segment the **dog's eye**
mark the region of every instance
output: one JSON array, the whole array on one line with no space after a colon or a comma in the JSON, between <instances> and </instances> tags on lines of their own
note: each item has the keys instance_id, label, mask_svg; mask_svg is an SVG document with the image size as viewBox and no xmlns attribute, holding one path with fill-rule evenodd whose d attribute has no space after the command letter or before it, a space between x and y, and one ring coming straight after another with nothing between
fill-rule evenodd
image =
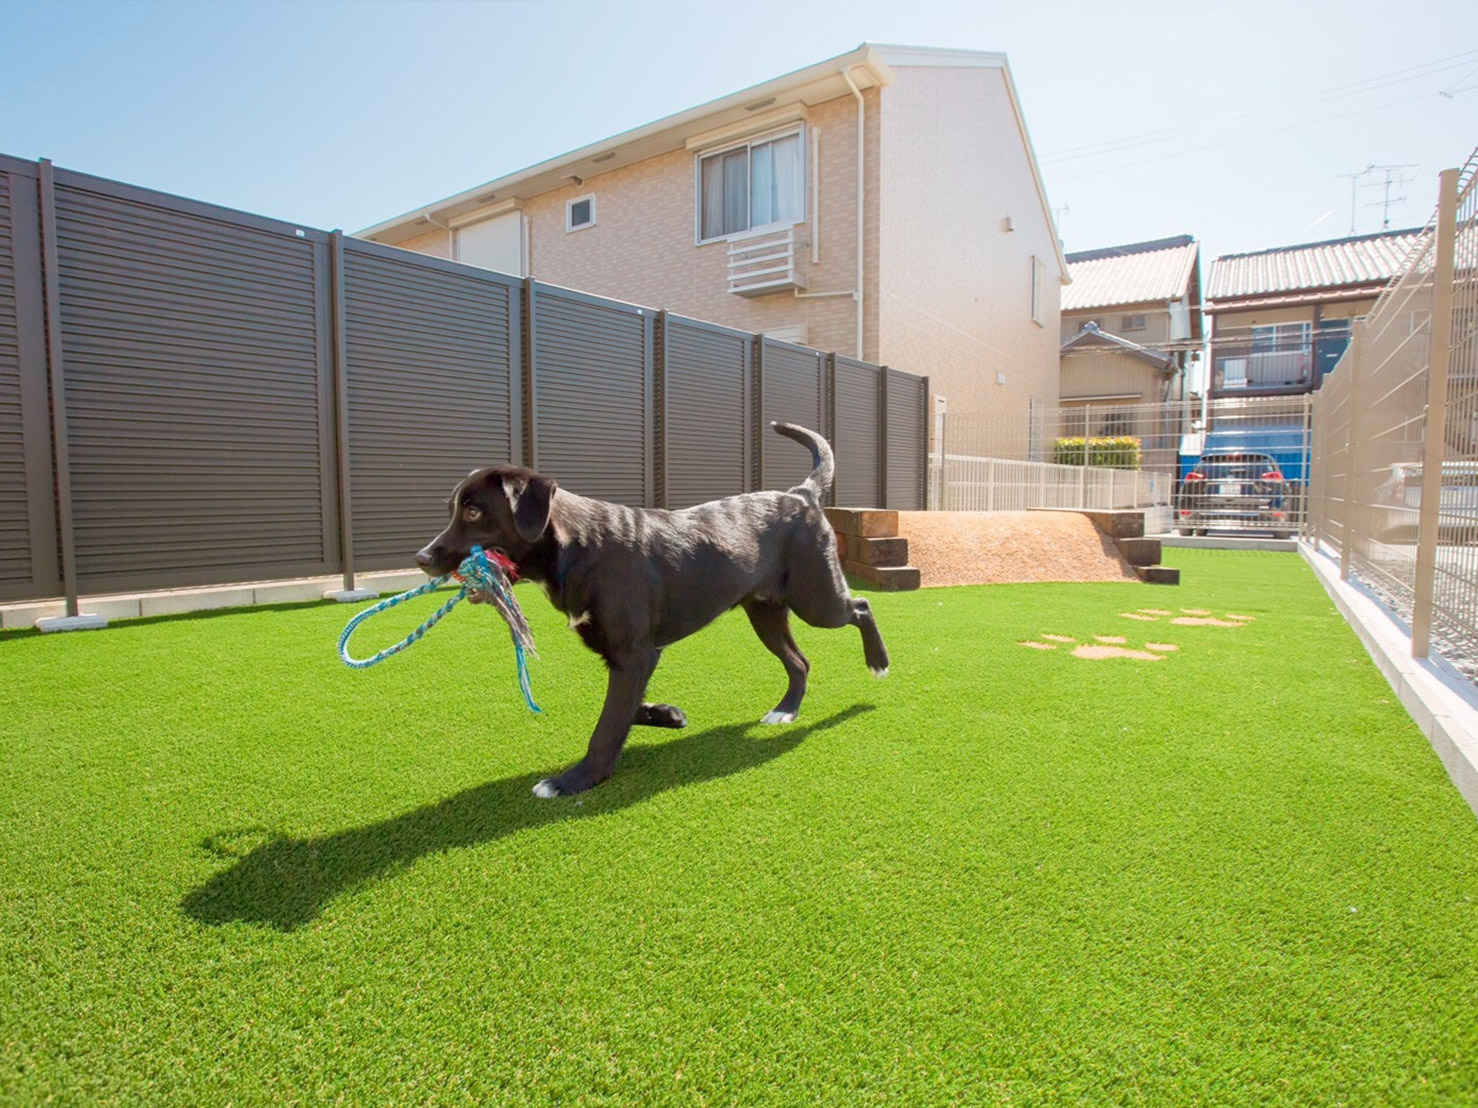
<instances>
[{"instance_id":1,"label":"dog's eye","mask_svg":"<svg viewBox=\"0 0 1478 1108\"><path fill-rule=\"evenodd\" d=\"M463 508L463 517L468 522L476 522L482 518L483 514L482 509L470 505Z\"/></svg>"}]
</instances>

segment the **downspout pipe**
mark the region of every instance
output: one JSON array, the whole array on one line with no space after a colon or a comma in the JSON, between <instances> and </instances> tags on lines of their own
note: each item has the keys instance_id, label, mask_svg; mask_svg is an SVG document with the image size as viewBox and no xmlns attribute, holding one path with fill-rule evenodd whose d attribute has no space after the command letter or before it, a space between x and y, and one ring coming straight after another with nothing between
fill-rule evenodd
<instances>
[{"instance_id":1,"label":"downspout pipe","mask_svg":"<svg viewBox=\"0 0 1478 1108\"><path fill-rule=\"evenodd\" d=\"M865 152L865 103L861 92L853 80L848 69L841 69L840 73L857 102L857 157L856 214L856 269L854 297L856 304L856 357L859 361L864 360L864 271L865 178L864 172Z\"/></svg>"},{"instance_id":2,"label":"downspout pipe","mask_svg":"<svg viewBox=\"0 0 1478 1108\"><path fill-rule=\"evenodd\" d=\"M448 236L448 260L456 260L456 248L455 231L449 224L436 222L429 208L421 212L421 217L427 222L446 231Z\"/></svg>"}]
</instances>

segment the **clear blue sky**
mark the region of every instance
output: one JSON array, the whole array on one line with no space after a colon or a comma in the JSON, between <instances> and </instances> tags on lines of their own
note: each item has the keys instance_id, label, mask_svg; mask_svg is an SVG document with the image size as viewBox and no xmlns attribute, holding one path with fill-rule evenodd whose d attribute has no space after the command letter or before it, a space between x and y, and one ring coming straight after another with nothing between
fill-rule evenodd
<instances>
[{"instance_id":1,"label":"clear blue sky","mask_svg":"<svg viewBox=\"0 0 1478 1108\"><path fill-rule=\"evenodd\" d=\"M1437 171L1464 162L1478 142L1478 4L1474 0L1328 3L1049 3L805 2L581 3L217 2L190 0L162 3L0 0L0 152L325 228L357 229L527 165L834 55L867 41L1006 51L1068 251L1190 232L1202 239L1204 255L1345 235L1351 226L1351 174L1370 166L1403 166L1391 226L1421 225L1434 205ZM1355 230L1380 229L1385 176L1377 171L1356 194Z\"/></svg>"}]
</instances>

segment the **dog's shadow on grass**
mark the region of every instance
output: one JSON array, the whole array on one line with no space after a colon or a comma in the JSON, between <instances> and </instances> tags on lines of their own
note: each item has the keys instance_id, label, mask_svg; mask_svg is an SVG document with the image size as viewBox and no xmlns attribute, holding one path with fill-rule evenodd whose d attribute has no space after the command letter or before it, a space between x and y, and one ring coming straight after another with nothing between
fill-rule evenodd
<instances>
[{"instance_id":1,"label":"dog's shadow on grass","mask_svg":"<svg viewBox=\"0 0 1478 1108\"><path fill-rule=\"evenodd\" d=\"M486 843L523 830L603 814L641 802L671 788L722 778L761 765L790 751L812 734L843 724L873 707L861 704L813 723L755 737L753 724L718 727L669 742L629 746L615 776L599 789L576 798L538 799L530 791L539 775L512 776L473 787L440 801L376 823L309 839L292 838L257 829L220 833L201 844L214 854L236 858L233 864L187 894L180 903L185 914L205 924L252 923L290 931L314 920L334 897L361 884L386 877L428 854Z\"/></svg>"}]
</instances>

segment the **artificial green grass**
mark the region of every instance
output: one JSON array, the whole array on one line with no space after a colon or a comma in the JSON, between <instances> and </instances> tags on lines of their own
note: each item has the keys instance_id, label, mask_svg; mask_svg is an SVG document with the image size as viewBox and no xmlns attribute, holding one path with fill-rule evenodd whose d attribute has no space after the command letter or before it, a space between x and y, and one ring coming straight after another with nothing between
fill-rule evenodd
<instances>
[{"instance_id":1,"label":"artificial green grass","mask_svg":"<svg viewBox=\"0 0 1478 1108\"><path fill-rule=\"evenodd\" d=\"M343 668L332 649L348 610L324 605L117 624L102 633L0 638L6 725L0 759L0 1100L8 1104L1174 1105L1457 1104L1478 1101L1478 823L1302 562L1290 554L1169 551L1184 584L994 586L872 596L894 667L881 683L867 675L855 631L795 630L814 667L802 720L779 728L753 723L779 699L784 675L737 614L668 651L650 693L687 709L687 731L638 730L613 780L582 797L540 802L529 786L582 754L604 675L535 590L523 594L543 658L532 665L541 718L522 708L506 634L486 609L460 608L415 649L367 672ZM1045 634L1179 644L1163 661L1091 661L1017 645ZM1195 607L1256 617L1236 628L1125 621L1120 612ZM365 626L360 654L425 614L400 609Z\"/></svg>"}]
</instances>

